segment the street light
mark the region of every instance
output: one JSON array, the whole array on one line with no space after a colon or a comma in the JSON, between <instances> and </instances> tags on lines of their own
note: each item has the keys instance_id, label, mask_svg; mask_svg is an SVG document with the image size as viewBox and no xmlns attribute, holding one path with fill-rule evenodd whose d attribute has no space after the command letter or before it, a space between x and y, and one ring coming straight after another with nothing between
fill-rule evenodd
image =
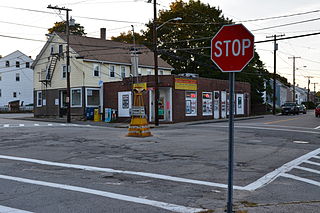
<instances>
[{"instance_id":1,"label":"street light","mask_svg":"<svg viewBox=\"0 0 320 213\"><path fill-rule=\"evenodd\" d=\"M183 19L180 17L175 17L177 18L173 18L166 21L159 26L155 28L157 29L157 30L167 23L171 21L179 21Z\"/></svg>"},{"instance_id":2,"label":"street light","mask_svg":"<svg viewBox=\"0 0 320 213\"><path fill-rule=\"evenodd\" d=\"M156 0L154 0L153 3L154 3L153 8L154 6L154 11L153 30L153 37L154 57L154 65L155 85L155 89L154 110L155 116L154 123L155 121L155 126L159 126L159 117L158 113L159 99L159 88L158 69L158 58L157 39L157 30L165 24L171 21L183 20L181 19L183 18L179 17L173 18L168 20L159 26L157 28L157 13L156 4L157 6ZM150 0L147 2L149 3L152 1Z\"/></svg>"}]
</instances>

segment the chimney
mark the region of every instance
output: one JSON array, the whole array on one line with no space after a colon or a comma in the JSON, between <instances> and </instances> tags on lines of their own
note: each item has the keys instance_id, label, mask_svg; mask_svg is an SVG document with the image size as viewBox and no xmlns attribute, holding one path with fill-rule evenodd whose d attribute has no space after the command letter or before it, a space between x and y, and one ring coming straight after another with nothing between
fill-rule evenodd
<instances>
[{"instance_id":1,"label":"chimney","mask_svg":"<svg viewBox=\"0 0 320 213\"><path fill-rule=\"evenodd\" d=\"M106 40L106 28L100 28L100 39L105 40Z\"/></svg>"}]
</instances>

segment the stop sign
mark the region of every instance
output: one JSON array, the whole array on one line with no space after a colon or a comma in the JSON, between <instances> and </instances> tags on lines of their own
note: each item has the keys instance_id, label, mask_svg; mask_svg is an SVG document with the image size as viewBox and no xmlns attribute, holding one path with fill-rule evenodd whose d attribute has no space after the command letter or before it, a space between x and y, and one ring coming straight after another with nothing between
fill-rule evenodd
<instances>
[{"instance_id":1,"label":"stop sign","mask_svg":"<svg viewBox=\"0 0 320 213\"><path fill-rule=\"evenodd\" d=\"M222 72L241 72L244 67L250 62L254 55L254 37L252 33L246 28L241 24L236 24L232 25L226 25L221 28L211 41L211 58L213 62L217 65Z\"/></svg>"}]
</instances>

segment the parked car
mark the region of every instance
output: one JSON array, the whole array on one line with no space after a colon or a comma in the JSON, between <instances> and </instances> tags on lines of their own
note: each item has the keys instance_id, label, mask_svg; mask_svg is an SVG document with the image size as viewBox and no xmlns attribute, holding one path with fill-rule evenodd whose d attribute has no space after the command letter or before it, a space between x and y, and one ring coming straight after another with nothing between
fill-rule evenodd
<instances>
[{"instance_id":1,"label":"parked car","mask_svg":"<svg viewBox=\"0 0 320 213\"><path fill-rule=\"evenodd\" d=\"M295 115L293 114L299 114L299 108L298 104L297 104L293 102L289 102L285 103L285 104L281 106L281 111L283 115L291 114Z\"/></svg>"},{"instance_id":2,"label":"parked car","mask_svg":"<svg viewBox=\"0 0 320 213\"><path fill-rule=\"evenodd\" d=\"M315 109L315 115L316 117L320 117L320 103Z\"/></svg>"},{"instance_id":3,"label":"parked car","mask_svg":"<svg viewBox=\"0 0 320 213\"><path fill-rule=\"evenodd\" d=\"M301 113L306 114L307 112L306 106L304 104L300 104L299 106L298 104L299 109L299 113Z\"/></svg>"}]
</instances>

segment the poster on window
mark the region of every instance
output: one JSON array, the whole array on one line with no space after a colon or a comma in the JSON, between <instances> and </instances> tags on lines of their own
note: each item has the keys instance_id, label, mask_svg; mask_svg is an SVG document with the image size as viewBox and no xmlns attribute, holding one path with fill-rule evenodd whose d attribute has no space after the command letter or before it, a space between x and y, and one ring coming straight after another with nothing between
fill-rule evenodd
<instances>
[{"instance_id":1,"label":"poster on window","mask_svg":"<svg viewBox=\"0 0 320 213\"><path fill-rule=\"evenodd\" d=\"M221 116L222 118L226 118L226 98L227 100L226 95L226 91L221 91Z\"/></svg>"},{"instance_id":2,"label":"poster on window","mask_svg":"<svg viewBox=\"0 0 320 213\"><path fill-rule=\"evenodd\" d=\"M129 109L129 95L128 94L124 94L123 96L122 94L122 108L125 109Z\"/></svg>"},{"instance_id":3,"label":"poster on window","mask_svg":"<svg viewBox=\"0 0 320 213\"><path fill-rule=\"evenodd\" d=\"M186 116L196 116L197 114L197 93L193 91L186 91L186 96L185 100L186 104Z\"/></svg>"},{"instance_id":4,"label":"poster on window","mask_svg":"<svg viewBox=\"0 0 320 213\"><path fill-rule=\"evenodd\" d=\"M118 92L118 116L121 117L130 117L130 110L132 106L132 95L131 91L126 91L124 92Z\"/></svg>"},{"instance_id":5,"label":"poster on window","mask_svg":"<svg viewBox=\"0 0 320 213\"><path fill-rule=\"evenodd\" d=\"M203 114L205 116L211 115L213 114L212 111L212 92L203 92L202 94L202 98Z\"/></svg>"},{"instance_id":6,"label":"poster on window","mask_svg":"<svg viewBox=\"0 0 320 213\"><path fill-rule=\"evenodd\" d=\"M218 91L214 91L214 117L215 119L219 119L220 115L220 92Z\"/></svg>"},{"instance_id":7,"label":"poster on window","mask_svg":"<svg viewBox=\"0 0 320 213\"><path fill-rule=\"evenodd\" d=\"M237 104L236 102L237 109L236 111L238 115L243 115L244 113L244 94L236 94L236 100Z\"/></svg>"}]
</instances>

